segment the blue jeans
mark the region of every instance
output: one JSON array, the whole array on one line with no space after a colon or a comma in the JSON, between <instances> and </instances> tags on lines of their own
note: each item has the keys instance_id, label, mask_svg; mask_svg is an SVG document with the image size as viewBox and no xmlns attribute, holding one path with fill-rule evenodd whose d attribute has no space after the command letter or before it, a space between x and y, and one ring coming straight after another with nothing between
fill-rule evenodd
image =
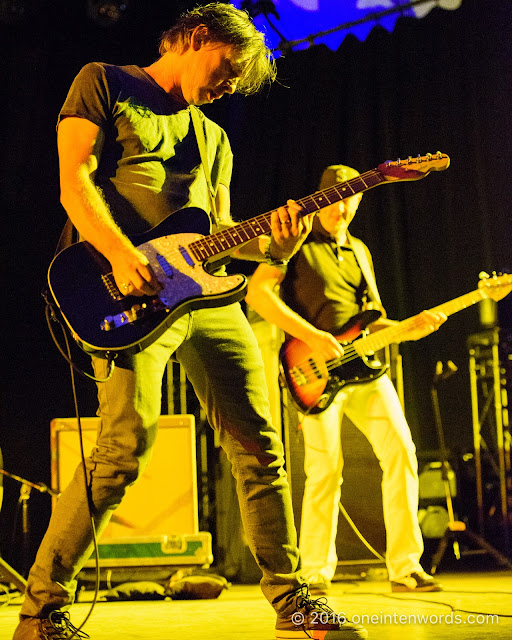
<instances>
[{"instance_id":1,"label":"blue jeans","mask_svg":"<svg viewBox=\"0 0 512 640\"><path fill-rule=\"evenodd\" d=\"M232 465L246 537L252 552L262 572L261 588L265 596L280 615L288 615L294 608L292 593L300 584L298 551L288 481L283 467L284 459L282 442L271 422L264 368L258 346L251 329L239 305L235 304L226 307L194 311L180 318L158 340L142 351L130 356L120 353L111 380L98 384L100 423L96 446L86 461L97 532L101 534L129 486L139 477L149 460L156 435L161 402L162 377L167 363L172 354L182 365L213 428ZM82 468L78 467L71 482L58 500L28 579L28 586L21 612L23 616L46 617L53 609L66 609L73 603L76 586L75 577L92 553L92 536ZM106 377L106 360L93 357L94 369L97 377Z\"/></svg>"}]
</instances>

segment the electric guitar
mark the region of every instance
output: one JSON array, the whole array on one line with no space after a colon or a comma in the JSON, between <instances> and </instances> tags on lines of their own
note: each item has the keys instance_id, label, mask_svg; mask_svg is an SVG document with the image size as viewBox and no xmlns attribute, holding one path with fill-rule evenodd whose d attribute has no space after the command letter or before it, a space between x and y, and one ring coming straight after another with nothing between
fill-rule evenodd
<instances>
[{"instance_id":1,"label":"electric guitar","mask_svg":"<svg viewBox=\"0 0 512 640\"><path fill-rule=\"evenodd\" d=\"M339 391L348 384L364 383L382 376L387 371L387 366L368 358L381 349L393 343L398 343L407 338L407 333L414 328L415 317L409 318L397 324L356 339L369 325L380 317L380 312L371 310L358 314L342 327L336 338L345 349L342 357L326 361L319 354L314 352L303 342L295 338L289 338L283 344L280 351L281 374L298 409L303 413L312 414L321 413L330 405ZM512 274L501 275L480 280L478 289L431 309L431 311L443 313L448 316L487 298L498 300L505 297L512 289Z\"/></svg>"},{"instance_id":2,"label":"electric guitar","mask_svg":"<svg viewBox=\"0 0 512 640\"><path fill-rule=\"evenodd\" d=\"M245 295L247 280L244 275L215 276L211 274L215 263L250 240L270 232L271 211L210 235L210 219L204 210L190 207L173 213L148 232L129 238L147 258L163 288L156 297L139 297L123 294L116 285L110 263L90 243L83 241L66 248L53 259L48 272L48 279L50 291L75 340L85 351L101 353L120 351L135 352L141 350L153 342L176 320L190 310L206 307L217 307L241 300ZM303 209L303 216L312 213L330 204L388 182L418 180L432 171L442 171L449 166L450 160L447 155L438 152L404 160L390 161L345 182L339 183L297 201Z\"/></svg>"}]
</instances>

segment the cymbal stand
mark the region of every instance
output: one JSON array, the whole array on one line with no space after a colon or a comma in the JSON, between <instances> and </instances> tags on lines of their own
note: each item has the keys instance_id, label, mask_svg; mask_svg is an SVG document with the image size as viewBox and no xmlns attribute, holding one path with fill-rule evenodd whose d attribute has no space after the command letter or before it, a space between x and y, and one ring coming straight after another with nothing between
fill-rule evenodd
<instances>
[{"instance_id":1,"label":"cymbal stand","mask_svg":"<svg viewBox=\"0 0 512 640\"><path fill-rule=\"evenodd\" d=\"M447 458L447 452L439 405L437 386L439 382L448 378L458 370L454 362L448 361L445 366L440 360L436 365L436 370L433 380L431 391L435 422L441 460L441 469L442 479L445 491L447 509L449 521L436 551L433 555L430 572L434 576L450 542L451 542L455 557L459 561L461 557L459 542L459 537L465 537L496 559L500 565L512 569L512 565L508 559L484 539L467 528L464 522L455 520L451 490L448 474L449 465Z\"/></svg>"}]
</instances>

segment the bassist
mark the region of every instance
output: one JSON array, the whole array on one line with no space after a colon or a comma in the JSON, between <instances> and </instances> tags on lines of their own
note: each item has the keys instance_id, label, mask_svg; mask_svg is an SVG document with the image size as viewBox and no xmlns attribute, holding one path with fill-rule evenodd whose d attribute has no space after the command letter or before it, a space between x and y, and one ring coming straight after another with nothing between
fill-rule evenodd
<instances>
[{"instance_id":1,"label":"bassist","mask_svg":"<svg viewBox=\"0 0 512 640\"><path fill-rule=\"evenodd\" d=\"M388 376L382 376L368 382L344 386L324 411L305 415L302 424L304 437L306 482L303 504L300 547L304 573L313 592L326 594L335 571L337 562L335 543L343 462L340 434L341 418L345 413L368 439L383 469L382 491L387 543L387 568L393 591L437 591L442 588L422 568L419 561L423 551L423 541L417 517L418 503L417 463L413 441L396 392ZM363 310L373 308L382 315L372 326L374 330L394 323L387 319L376 286L371 257L365 244L349 234L348 228L358 208L362 195L356 194L319 211L313 223L313 231L285 269L262 263L251 279L246 301L264 318L307 345L325 361L341 357L344 350L333 335L351 318ZM406 339L419 339L437 329L447 317L442 314L425 311L418 315ZM324 171L319 189L359 175L353 168L335 164Z\"/></svg>"}]
</instances>

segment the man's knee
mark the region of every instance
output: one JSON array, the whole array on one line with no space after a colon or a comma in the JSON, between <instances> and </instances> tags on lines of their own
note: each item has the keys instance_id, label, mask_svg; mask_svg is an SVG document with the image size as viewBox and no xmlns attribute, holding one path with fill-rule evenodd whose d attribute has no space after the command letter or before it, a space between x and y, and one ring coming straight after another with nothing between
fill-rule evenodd
<instances>
[{"instance_id":1,"label":"man's knee","mask_svg":"<svg viewBox=\"0 0 512 640\"><path fill-rule=\"evenodd\" d=\"M140 444L130 448L102 450L99 446L92 456L93 465L91 475L90 473L92 498L95 505L99 510L117 508L122 500L128 488L134 484L141 476L149 460L151 448Z\"/></svg>"}]
</instances>

